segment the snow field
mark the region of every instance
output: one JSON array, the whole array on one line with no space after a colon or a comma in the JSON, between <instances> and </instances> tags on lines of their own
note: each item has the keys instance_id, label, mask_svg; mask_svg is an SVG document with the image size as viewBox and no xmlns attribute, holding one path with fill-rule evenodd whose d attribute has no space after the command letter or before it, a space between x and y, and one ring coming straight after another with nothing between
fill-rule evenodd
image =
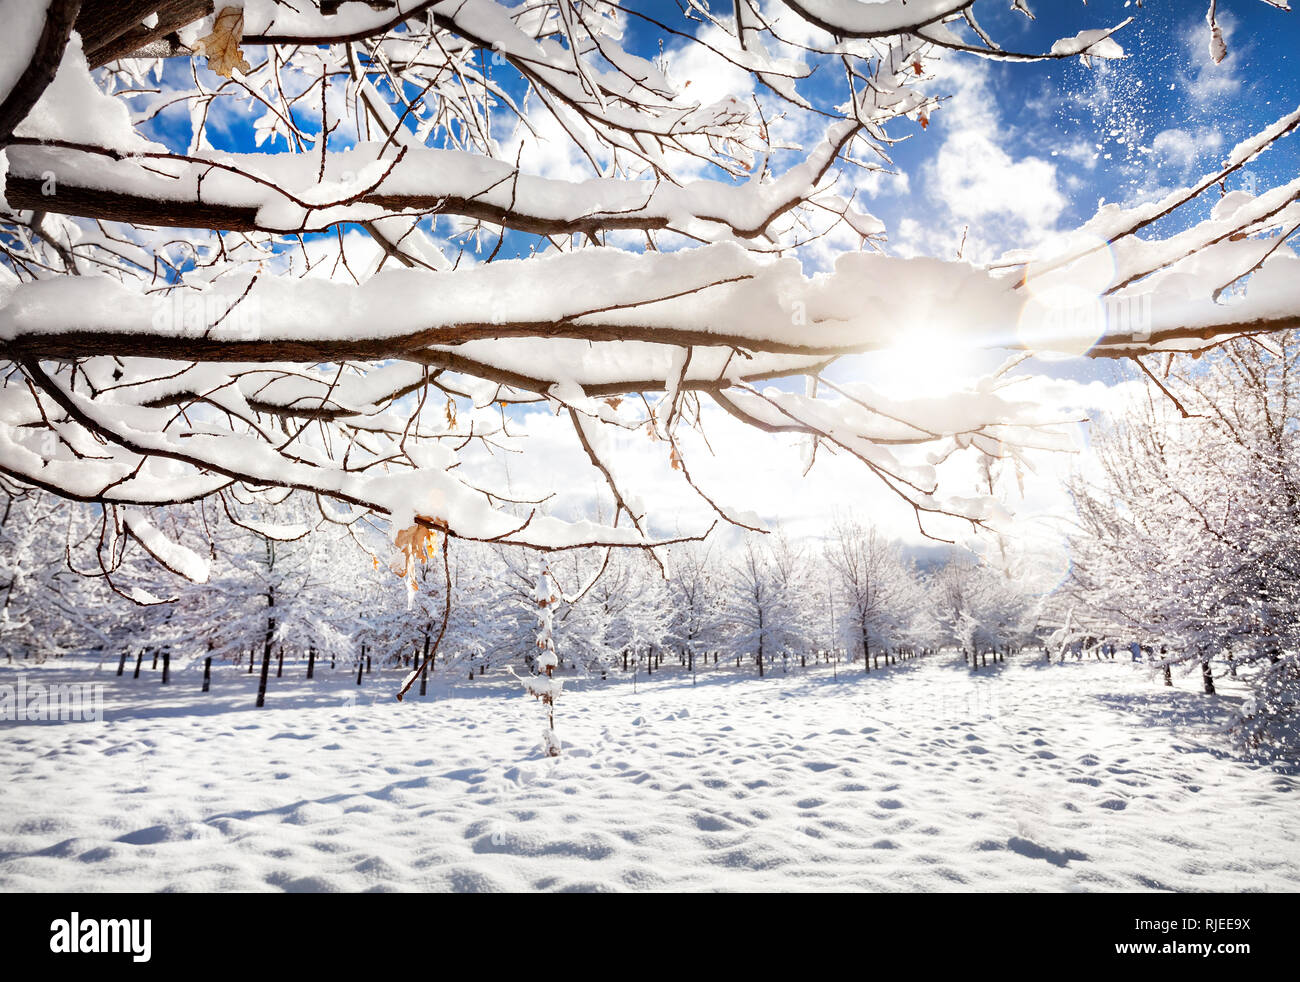
<instances>
[{"instance_id":1,"label":"snow field","mask_svg":"<svg viewBox=\"0 0 1300 982\"><path fill-rule=\"evenodd\" d=\"M370 675L359 690L345 665L309 683L296 663L271 682L266 710L252 709L255 678L228 664L214 668L213 693L199 692L200 669L176 670L167 690L147 671L138 681L68 664L0 666L0 682L105 681L105 723L0 722L0 889L97 891L364 890L984 890L1300 890L1294 766L1242 760L1216 732L1235 696L1205 699L1191 677L1169 690L1128 662L1043 665L1028 652L973 676L949 652L864 676L843 664L835 681L828 666L757 678L711 667L695 687L676 665L647 680L568 681L555 716L564 756L548 761L537 747L543 712L506 673L472 682L435 679L425 700L392 701L401 671Z\"/></svg>"}]
</instances>

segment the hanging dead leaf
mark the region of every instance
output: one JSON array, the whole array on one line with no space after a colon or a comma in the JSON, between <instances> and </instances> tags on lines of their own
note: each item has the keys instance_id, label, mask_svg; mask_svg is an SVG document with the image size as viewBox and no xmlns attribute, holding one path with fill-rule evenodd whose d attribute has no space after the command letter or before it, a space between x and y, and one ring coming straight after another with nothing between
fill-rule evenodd
<instances>
[{"instance_id":1,"label":"hanging dead leaf","mask_svg":"<svg viewBox=\"0 0 1300 982\"><path fill-rule=\"evenodd\" d=\"M617 397L609 397L604 400L604 402L613 409L617 409L621 403L621 399Z\"/></svg>"},{"instance_id":2,"label":"hanging dead leaf","mask_svg":"<svg viewBox=\"0 0 1300 982\"><path fill-rule=\"evenodd\" d=\"M206 56L209 69L222 77L231 78L235 70L245 73L251 71L251 66L243 56L239 46L243 34L244 20L242 8L225 7L217 14L212 32L195 43L194 51Z\"/></svg>"},{"instance_id":3,"label":"hanging dead leaf","mask_svg":"<svg viewBox=\"0 0 1300 982\"><path fill-rule=\"evenodd\" d=\"M923 74L923 68L918 58L912 63L912 67L914 71L914 74L919 76Z\"/></svg>"},{"instance_id":4,"label":"hanging dead leaf","mask_svg":"<svg viewBox=\"0 0 1300 982\"><path fill-rule=\"evenodd\" d=\"M676 447L673 447L670 456L670 461L672 469L677 470L682 470L682 462L677 450Z\"/></svg>"},{"instance_id":5,"label":"hanging dead leaf","mask_svg":"<svg viewBox=\"0 0 1300 982\"><path fill-rule=\"evenodd\" d=\"M457 408L454 399L450 396L448 396L445 412L445 415L449 428L455 429L457 424Z\"/></svg>"},{"instance_id":6,"label":"hanging dead leaf","mask_svg":"<svg viewBox=\"0 0 1300 982\"><path fill-rule=\"evenodd\" d=\"M929 119L928 115L924 112L921 112L919 116L919 121L921 126L923 130L928 129Z\"/></svg>"},{"instance_id":7,"label":"hanging dead leaf","mask_svg":"<svg viewBox=\"0 0 1300 982\"><path fill-rule=\"evenodd\" d=\"M423 563L435 556L438 542L436 529L447 530L447 523L442 518L426 519L422 520L407 528L400 530L395 537L395 543L399 553L390 566L395 575L405 578L411 577L416 562Z\"/></svg>"}]
</instances>

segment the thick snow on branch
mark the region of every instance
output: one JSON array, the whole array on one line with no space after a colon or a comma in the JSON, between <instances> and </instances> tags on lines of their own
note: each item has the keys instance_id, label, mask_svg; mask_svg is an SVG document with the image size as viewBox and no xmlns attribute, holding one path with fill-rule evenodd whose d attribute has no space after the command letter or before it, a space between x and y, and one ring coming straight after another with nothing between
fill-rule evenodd
<instances>
[{"instance_id":1,"label":"thick snow on branch","mask_svg":"<svg viewBox=\"0 0 1300 982\"><path fill-rule=\"evenodd\" d=\"M1121 57L1115 27L1084 29L1041 55L1006 50L974 20L975 0L784 0L778 7L740 0L723 15L691 3L687 17L591 2L462 0L301 3L249 0L208 11L182 3L146 19L83 4L72 40L55 50L41 85L19 81L39 41L38 4L13 19L14 39L0 65L0 91L23 89L12 138L0 132L8 207L0 237L0 472L10 480L124 511L124 528L162 564L194 580L207 574L198 554L173 542L135 508L211 498L273 504L290 490L318 504L321 521L345 525L373 516L459 538L553 550L663 544L669 522L625 461L623 435L642 433L666 480L683 483L721 520L757 527L700 481L692 457L710 444L709 420L797 439L854 460L916 511L995 526L1005 513L993 498L941 484L953 458L1009 459L1066 446L1061 427L996 374L944 396L899 398L849 378L847 368L931 336L957 354L987 350L1108 357L1205 348L1227 338L1298 326L1300 277L1286 239L1300 224L1300 182L1227 195L1208 216L1155 228L1300 125L1300 109L1236 147L1219 169L1154 203L1102 209L1080 228L992 265L887 255L884 226L847 168L890 169L893 144L922 134L943 95L928 67L933 58ZM552 411L586 466L519 493L500 463L528 451L528 419ZM270 541L294 541L312 525L261 518L246 526ZM595 478L605 520L562 518ZM164 69L150 57L195 58L195 70ZM660 56L647 56L646 29L665 38ZM816 241L832 258L806 267ZM170 114L191 122L178 142ZM677 540L702 537L703 526L674 532Z\"/></svg>"},{"instance_id":2,"label":"thick snow on branch","mask_svg":"<svg viewBox=\"0 0 1300 982\"><path fill-rule=\"evenodd\" d=\"M810 22L830 32L848 37L878 37L903 33L958 13L972 5L971 0L871 0L782 0L786 5Z\"/></svg>"},{"instance_id":3,"label":"thick snow on branch","mask_svg":"<svg viewBox=\"0 0 1300 982\"><path fill-rule=\"evenodd\" d=\"M209 575L208 563L203 557L189 548L172 540L141 514L129 510L122 513L122 524L126 531L141 544L146 551L164 567L194 583L207 583Z\"/></svg>"}]
</instances>

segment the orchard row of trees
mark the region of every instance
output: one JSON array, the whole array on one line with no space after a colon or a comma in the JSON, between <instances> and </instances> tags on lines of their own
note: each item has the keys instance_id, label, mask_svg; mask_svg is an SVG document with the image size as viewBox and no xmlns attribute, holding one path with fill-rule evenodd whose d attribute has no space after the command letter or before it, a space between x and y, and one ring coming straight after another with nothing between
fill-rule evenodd
<instances>
[{"instance_id":1,"label":"orchard row of trees","mask_svg":"<svg viewBox=\"0 0 1300 982\"><path fill-rule=\"evenodd\" d=\"M1133 639L1154 651L1168 682L1176 665L1200 671L1206 693L1214 693L1216 672L1246 679L1254 692L1244 708L1242 730L1253 744L1294 738L1300 705L1300 340L1290 331L1274 338L1232 341L1195 360L1167 359L1162 371L1150 373L1146 394L1112 425L1095 432L1092 470L1077 474L1071 483L1079 520L1073 542L1074 573L1066 587L1078 613L1076 633Z\"/></svg>"},{"instance_id":2,"label":"orchard row of trees","mask_svg":"<svg viewBox=\"0 0 1300 982\"><path fill-rule=\"evenodd\" d=\"M271 664L284 651L316 663L431 666L474 676L496 666L535 667L538 557L530 550L423 535L416 548L394 554L386 539L371 530L330 522L314 501L288 499L275 507L281 524L203 503L169 509L156 525L9 488L3 516L0 581L4 651L9 659L99 649L107 658L163 652L165 659ZM1018 647L1034 639L1039 605L1002 572L961 557L924 574L877 530L846 519L820 544L799 544L779 534L683 543L661 551L666 571L641 550L577 550L553 555L548 566L562 597L554 614L553 636L563 669L605 675L611 670L654 671L665 657L693 668L725 660L750 665L758 674L819 658L853 662L872 672L900 656L951 644L973 651ZM116 553L101 564L87 555L103 538ZM189 572L196 582L179 577L158 564L160 559ZM188 563L158 544L193 550ZM124 526L105 537L103 524Z\"/></svg>"}]
</instances>

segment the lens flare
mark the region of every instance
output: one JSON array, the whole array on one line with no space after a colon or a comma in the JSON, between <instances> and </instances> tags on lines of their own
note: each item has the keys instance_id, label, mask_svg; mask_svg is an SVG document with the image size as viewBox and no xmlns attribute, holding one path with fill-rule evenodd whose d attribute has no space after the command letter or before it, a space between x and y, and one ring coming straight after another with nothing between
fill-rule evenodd
<instances>
[{"instance_id":1,"label":"lens flare","mask_svg":"<svg viewBox=\"0 0 1300 982\"><path fill-rule=\"evenodd\" d=\"M1115 284L1116 264L1112 249L1105 240L1090 236L1073 236L1053 253L1059 257L1031 264L1026 271L1026 300L1021 310L1017 330L1020 341L1029 348L1048 349L1066 355L1084 355L1108 329L1109 307L1105 293Z\"/></svg>"}]
</instances>

